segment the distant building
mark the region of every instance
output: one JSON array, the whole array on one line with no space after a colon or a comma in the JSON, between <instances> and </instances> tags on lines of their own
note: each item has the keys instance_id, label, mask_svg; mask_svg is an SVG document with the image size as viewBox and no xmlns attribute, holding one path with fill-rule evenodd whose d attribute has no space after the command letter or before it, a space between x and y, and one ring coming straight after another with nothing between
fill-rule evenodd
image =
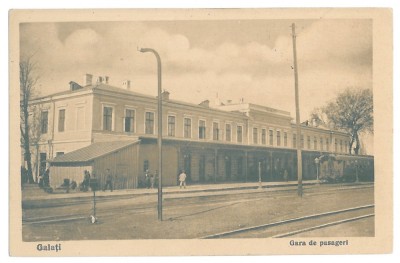
<instances>
[{"instance_id":1,"label":"distant building","mask_svg":"<svg viewBox=\"0 0 400 263\"><path fill-rule=\"evenodd\" d=\"M306 123L302 125L302 134L298 136L289 112L250 103L245 103L243 99L236 103L229 101L211 107L208 100L202 102L198 105L170 99L168 91L164 91L162 95L163 103L163 184L168 185L176 185L178 172L184 169L188 175L189 183L237 181L249 181L258 180L258 163L261 163L262 177L263 181L281 180L284 169L289 171L289 179L296 179L296 144L301 143L305 164L303 178L316 178L313 163L315 157L327 152L346 154L350 136L343 132L313 127ZM157 169L157 98L132 91L130 81L124 81L122 89L108 85L109 77L98 77L95 82L92 75L86 74L82 85L71 81L70 90L35 99L30 102L33 109L32 114L38 116L41 136L39 142L32 147L32 158L36 174L45 169L46 165L51 165L50 184L54 186L61 184L64 178L81 182L84 170L88 170L103 181L104 172L108 167L116 177L116 188L135 188L144 184L144 172L148 169L155 174Z\"/></svg>"}]
</instances>

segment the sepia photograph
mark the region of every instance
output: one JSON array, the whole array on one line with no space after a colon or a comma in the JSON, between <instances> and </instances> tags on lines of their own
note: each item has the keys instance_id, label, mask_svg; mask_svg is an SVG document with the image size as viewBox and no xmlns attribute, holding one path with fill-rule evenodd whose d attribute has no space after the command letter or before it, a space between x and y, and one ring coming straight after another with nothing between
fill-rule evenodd
<instances>
[{"instance_id":1,"label":"sepia photograph","mask_svg":"<svg viewBox=\"0 0 400 263\"><path fill-rule=\"evenodd\" d=\"M207 9L10 10L10 214L10 255L67 256L221 255L389 253L392 247L392 16L390 9ZM150 247L159 245L163 248L156 250Z\"/></svg>"}]
</instances>

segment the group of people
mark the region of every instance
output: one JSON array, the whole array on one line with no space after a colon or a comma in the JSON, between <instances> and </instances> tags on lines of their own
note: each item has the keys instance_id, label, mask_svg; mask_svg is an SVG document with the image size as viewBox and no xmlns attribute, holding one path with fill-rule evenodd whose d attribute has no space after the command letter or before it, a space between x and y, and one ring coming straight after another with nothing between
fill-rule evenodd
<instances>
[{"instance_id":1,"label":"group of people","mask_svg":"<svg viewBox=\"0 0 400 263\"><path fill-rule=\"evenodd\" d=\"M145 172L145 187L149 189L153 189L158 183L158 170L153 174L147 169ZM112 192L114 189L114 177L108 167L105 171L104 176L105 182L102 190L105 191L108 189ZM87 170L84 171L83 181L79 185L79 191L87 192L91 187L90 182L91 178L96 176L91 176L90 172ZM48 168L38 177L38 183L40 187L49 187L49 182L50 172ZM184 170L181 170L178 176L178 179L180 188L186 188L186 182L187 176ZM67 188L76 188L70 186ZM25 174L21 172L21 174Z\"/></svg>"},{"instance_id":2,"label":"group of people","mask_svg":"<svg viewBox=\"0 0 400 263\"><path fill-rule=\"evenodd\" d=\"M47 167L47 169L39 175L38 180L38 184L40 188L42 188L49 187L50 179L50 171Z\"/></svg>"},{"instance_id":3,"label":"group of people","mask_svg":"<svg viewBox=\"0 0 400 263\"><path fill-rule=\"evenodd\" d=\"M153 189L156 183L156 180L158 180L158 171L156 171L154 175L147 169L146 168L145 175L145 187L149 189ZM186 182L187 176L184 170L181 170L178 176L178 179L180 188L186 188Z\"/></svg>"},{"instance_id":4,"label":"group of people","mask_svg":"<svg viewBox=\"0 0 400 263\"><path fill-rule=\"evenodd\" d=\"M80 185L80 190L85 192L89 190L89 188L98 188L90 184L91 179L95 178L95 174L91 175L89 171L85 170L84 173L84 177L82 182ZM108 189L112 192L114 188L113 181L113 176L110 170L110 169L107 168L104 175L105 181L104 187L101 189L104 191Z\"/></svg>"},{"instance_id":5,"label":"group of people","mask_svg":"<svg viewBox=\"0 0 400 263\"><path fill-rule=\"evenodd\" d=\"M156 177L158 180L157 176L158 178L158 171L156 171L154 175L147 169L145 172L145 187L149 189L153 189L155 185L156 181Z\"/></svg>"},{"instance_id":6,"label":"group of people","mask_svg":"<svg viewBox=\"0 0 400 263\"><path fill-rule=\"evenodd\" d=\"M91 176L89 171L85 170L84 173L84 177L82 183L80 185L80 190L86 192L89 190L90 184L90 178Z\"/></svg>"}]
</instances>

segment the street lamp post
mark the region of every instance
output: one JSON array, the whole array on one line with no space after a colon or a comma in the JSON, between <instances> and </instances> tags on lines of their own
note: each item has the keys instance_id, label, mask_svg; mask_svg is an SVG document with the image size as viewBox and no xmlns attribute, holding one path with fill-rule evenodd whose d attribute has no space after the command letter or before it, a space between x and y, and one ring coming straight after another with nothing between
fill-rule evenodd
<instances>
[{"instance_id":1,"label":"street lamp post","mask_svg":"<svg viewBox=\"0 0 400 263\"><path fill-rule=\"evenodd\" d=\"M297 59L296 46L296 42L295 25L293 22L292 27L293 51L294 63L293 70L294 68L295 86L295 94L296 116L296 124L297 140L296 145L297 143L297 163L298 185L298 196L302 197L303 193L302 171L302 155L300 139L301 137L300 114L299 103L299 99L298 78Z\"/></svg>"},{"instance_id":2,"label":"street lamp post","mask_svg":"<svg viewBox=\"0 0 400 263\"><path fill-rule=\"evenodd\" d=\"M162 166L162 107L161 84L161 60L159 54L154 49L148 48L141 48L139 51L143 53L148 52L150 52L154 54L157 60L158 76L158 137L157 141L158 147L158 173L159 177L158 188L158 220L162 221Z\"/></svg>"}]
</instances>

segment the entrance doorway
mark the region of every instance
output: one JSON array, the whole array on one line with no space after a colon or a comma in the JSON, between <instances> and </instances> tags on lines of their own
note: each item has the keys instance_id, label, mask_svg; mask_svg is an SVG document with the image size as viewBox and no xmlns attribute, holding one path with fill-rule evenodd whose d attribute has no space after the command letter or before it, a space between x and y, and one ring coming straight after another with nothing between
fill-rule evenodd
<instances>
[{"instance_id":1,"label":"entrance doorway","mask_svg":"<svg viewBox=\"0 0 400 263\"><path fill-rule=\"evenodd\" d=\"M191 182L191 155L189 154L185 154L184 157L184 169L187 176L187 182Z\"/></svg>"},{"instance_id":2,"label":"entrance doorway","mask_svg":"<svg viewBox=\"0 0 400 263\"><path fill-rule=\"evenodd\" d=\"M232 169L231 168L231 157L227 156L225 158L225 176L226 180L230 180L231 176Z\"/></svg>"},{"instance_id":3,"label":"entrance doorway","mask_svg":"<svg viewBox=\"0 0 400 263\"><path fill-rule=\"evenodd\" d=\"M40 158L39 173L41 175L45 172L46 168L47 153L40 153Z\"/></svg>"},{"instance_id":4,"label":"entrance doorway","mask_svg":"<svg viewBox=\"0 0 400 263\"><path fill-rule=\"evenodd\" d=\"M203 155L201 155L199 159L199 181L201 182L205 182L205 156Z\"/></svg>"}]
</instances>

